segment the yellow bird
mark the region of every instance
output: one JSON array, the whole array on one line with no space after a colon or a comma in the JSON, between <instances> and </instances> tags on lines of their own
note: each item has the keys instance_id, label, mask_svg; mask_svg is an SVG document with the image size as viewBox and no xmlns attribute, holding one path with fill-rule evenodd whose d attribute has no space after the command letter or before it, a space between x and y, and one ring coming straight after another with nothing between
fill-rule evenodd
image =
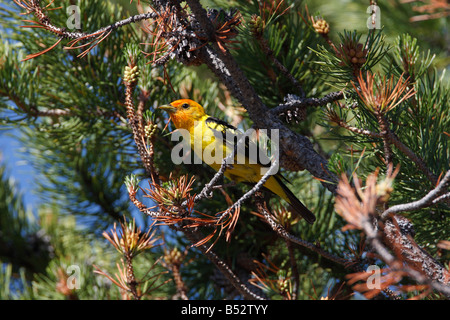
<instances>
[{"instance_id":1,"label":"yellow bird","mask_svg":"<svg viewBox=\"0 0 450 320\"><path fill-rule=\"evenodd\" d=\"M159 107L168 112L173 123L177 129L184 129L188 131L190 135L190 145L195 154L204 160L204 151L209 150L210 154L213 158L218 153L220 160L215 162L207 161L207 164L217 171L220 169L223 158L233 152L235 140L230 141L226 139L228 133L234 134L239 132L236 128L226 122L210 116L206 114L203 107L195 101L188 99L181 99ZM313 213L301 203L283 182L284 177L279 173L269 177L263 186L283 199L290 204L292 212L296 213L302 216L308 223L312 224L316 219ZM250 161L234 161L231 167L226 169L224 175L231 180L238 183L243 182L254 184L258 183L264 175L264 168L271 165L265 165L260 162ZM223 139L218 139L219 135Z\"/></svg>"}]
</instances>

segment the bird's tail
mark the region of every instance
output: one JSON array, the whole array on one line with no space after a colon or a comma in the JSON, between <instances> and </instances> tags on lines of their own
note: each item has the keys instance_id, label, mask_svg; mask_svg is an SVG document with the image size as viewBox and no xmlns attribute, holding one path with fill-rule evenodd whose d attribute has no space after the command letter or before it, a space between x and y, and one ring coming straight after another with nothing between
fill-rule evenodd
<instances>
[{"instance_id":1,"label":"bird's tail","mask_svg":"<svg viewBox=\"0 0 450 320\"><path fill-rule=\"evenodd\" d=\"M281 180L280 177L275 175L276 176L273 176L277 181L283 191L285 195L285 197L284 198L281 194L280 196L290 204L292 212L296 213L303 217L308 223L313 224L316 219L315 215L305 206L303 204L290 190Z\"/></svg>"}]
</instances>

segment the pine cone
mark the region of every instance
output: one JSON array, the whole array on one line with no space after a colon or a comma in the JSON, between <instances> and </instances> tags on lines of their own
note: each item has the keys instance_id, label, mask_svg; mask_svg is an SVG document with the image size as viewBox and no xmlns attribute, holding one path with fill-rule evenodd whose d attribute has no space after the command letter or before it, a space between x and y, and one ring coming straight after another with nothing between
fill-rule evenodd
<instances>
[{"instance_id":1,"label":"pine cone","mask_svg":"<svg viewBox=\"0 0 450 320\"><path fill-rule=\"evenodd\" d=\"M341 66L348 65L352 65L359 68L366 62L368 50L364 48L363 43L354 43L350 41L350 42L342 44L341 43L339 51L336 56L341 59Z\"/></svg>"}]
</instances>

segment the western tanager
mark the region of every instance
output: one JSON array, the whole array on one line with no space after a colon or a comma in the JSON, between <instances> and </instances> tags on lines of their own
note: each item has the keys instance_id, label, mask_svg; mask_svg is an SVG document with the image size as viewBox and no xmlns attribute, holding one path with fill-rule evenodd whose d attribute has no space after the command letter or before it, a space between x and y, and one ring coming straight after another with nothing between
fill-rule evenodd
<instances>
[{"instance_id":1,"label":"western tanager","mask_svg":"<svg viewBox=\"0 0 450 320\"><path fill-rule=\"evenodd\" d=\"M213 162L205 162L217 171L221 168L223 158L235 150L233 146L237 140L230 141L228 133L232 133L239 132L236 128L226 122L210 116L206 114L203 107L195 101L188 99L181 99L159 107L168 112L173 123L177 129L184 129L188 131L190 135L190 147L204 162L203 151L209 149L213 156L219 152L220 160ZM299 214L308 222L312 224L315 220L314 214L302 204L283 182L284 177L280 173L276 173L268 178L263 186L267 189L279 196L290 204L292 212ZM224 175L231 180L235 182L244 182L254 184L258 183L264 175L263 167L267 168L270 164L263 164L257 161L234 161L231 167L226 169ZM217 138L222 136L222 140ZM248 148L248 141L246 145Z\"/></svg>"}]
</instances>

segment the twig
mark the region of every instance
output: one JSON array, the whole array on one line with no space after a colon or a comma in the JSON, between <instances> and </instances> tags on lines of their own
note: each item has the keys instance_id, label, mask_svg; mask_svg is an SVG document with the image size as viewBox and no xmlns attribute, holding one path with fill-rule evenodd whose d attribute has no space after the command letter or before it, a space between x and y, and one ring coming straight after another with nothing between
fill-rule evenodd
<instances>
[{"instance_id":1,"label":"twig","mask_svg":"<svg viewBox=\"0 0 450 320\"><path fill-rule=\"evenodd\" d=\"M343 128L356 134L363 135L375 138L382 138L382 135L379 133L373 132L369 130L363 129L362 129L348 125L348 123L347 123L341 119L337 120L339 121L335 121L333 120L337 125Z\"/></svg>"},{"instance_id":2,"label":"twig","mask_svg":"<svg viewBox=\"0 0 450 320\"><path fill-rule=\"evenodd\" d=\"M240 207L243 202L247 200L256 192L260 190L263 185L264 185L271 175L273 175L278 168L278 160L275 158L272 163L270 168L269 169L258 182L253 188L246 193L237 201L232 205L230 209L233 209L237 207Z\"/></svg>"},{"instance_id":3,"label":"twig","mask_svg":"<svg viewBox=\"0 0 450 320\"><path fill-rule=\"evenodd\" d=\"M262 199L257 199L256 204L260 213L262 213L266 221L275 232L280 236L285 239L301 246L305 247L338 264L346 267L349 263L349 261L343 258L338 257L328 252L327 252L313 244L297 237L291 234L281 225L274 220L269 212L263 203Z\"/></svg>"},{"instance_id":4,"label":"twig","mask_svg":"<svg viewBox=\"0 0 450 320\"><path fill-rule=\"evenodd\" d=\"M34 117L53 117L57 118L67 116L75 116L78 114L71 109L60 109L60 108L41 110L36 105L32 104L27 105L19 96L12 92L0 92L0 96L4 96L8 98L13 101L18 108L22 111ZM96 118L100 117L109 118L122 119L122 116L116 111L104 111L98 108L94 111L90 110L83 111L83 115L87 114ZM77 109L77 106L72 106L76 109Z\"/></svg>"},{"instance_id":5,"label":"twig","mask_svg":"<svg viewBox=\"0 0 450 320\"><path fill-rule=\"evenodd\" d=\"M148 216L153 218L157 218L161 216L162 215L159 211L155 211L145 205L136 198L136 192L134 189L133 191L129 191L129 197L132 203L137 207L139 211Z\"/></svg>"},{"instance_id":6,"label":"twig","mask_svg":"<svg viewBox=\"0 0 450 320\"><path fill-rule=\"evenodd\" d=\"M296 300L298 295L299 285L300 281L298 268L296 259L293 251L293 247L291 241L285 239L286 246L288 250L292 273L293 281L292 296L292 300Z\"/></svg>"},{"instance_id":7,"label":"twig","mask_svg":"<svg viewBox=\"0 0 450 320\"><path fill-rule=\"evenodd\" d=\"M289 71L274 55L274 53L265 39L261 36L256 36L256 40L257 40L262 50L267 57L294 86L297 90L301 97L305 97L305 93L301 85Z\"/></svg>"},{"instance_id":8,"label":"twig","mask_svg":"<svg viewBox=\"0 0 450 320\"><path fill-rule=\"evenodd\" d=\"M241 206L241 204L247 200L254 194L261 189L262 186L264 185L271 175L273 175L278 168L278 163L277 159L274 159L274 160L271 165L271 166L268 170L258 182L256 185L252 187L252 189L247 192L219 216L217 217L217 221L219 222L226 216L231 213L235 210L239 210ZM236 142L235 149L236 150L237 143Z\"/></svg>"},{"instance_id":9,"label":"twig","mask_svg":"<svg viewBox=\"0 0 450 320\"><path fill-rule=\"evenodd\" d=\"M441 202L448 202L448 201L450 198L450 192L449 192L445 194L442 194L444 195L438 197L432 201L432 204L435 204Z\"/></svg>"},{"instance_id":10,"label":"twig","mask_svg":"<svg viewBox=\"0 0 450 320\"><path fill-rule=\"evenodd\" d=\"M179 265L172 265L171 269L170 270L172 271L176 286L178 296L183 300L189 300L187 293L187 288L182 278Z\"/></svg>"},{"instance_id":11,"label":"twig","mask_svg":"<svg viewBox=\"0 0 450 320\"><path fill-rule=\"evenodd\" d=\"M449 196L447 192L447 197L444 193L448 190L450 183L450 169L444 176L436 188L430 191L429 193L419 200L404 204L401 204L393 206L388 209L381 214L381 219L386 219L389 215L401 212L408 211L416 210L427 207L433 204L439 198L443 198L439 202ZM446 197L441 197L443 194Z\"/></svg>"},{"instance_id":12,"label":"twig","mask_svg":"<svg viewBox=\"0 0 450 320\"><path fill-rule=\"evenodd\" d=\"M417 166L426 176L431 182L434 185L436 185L438 180L437 176L429 170L424 161L418 156L409 148L399 140L397 136L389 129L387 138L388 137L389 141L393 144L404 154L417 165Z\"/></svg>"},{"instance_id":13,"label":"twig","mask_svg":"<svg viewBox=\"0 0 450 320\"><path fill-rule=\"evenodd\" d=\"M210 260L210 261L216 265L216 266L239 292L245 299L256 300L265 300L264 298L255 293L246 286L235 274L225 262L221 259L208 247L203 244L196 247ZM193 228L189 228L184 230L187 237L192 243L199 243L200 236L197 231L193 230Z\"/></svg>"},{"instance_id":14,"label":"twig","mask_svg":"<svg viewBox=\"0 0 450 320\"><path fill-rule=\"evenodd\" d=\"M211 197L211 193L213 189L213 188L217 183L223 176L228 166L230 166L230 162L232 158L234 158L237 146L237 142L236 144L233 151L226 157L222 160L222 163L220 168L216 173L212 179L207 183L199 194L195 196L194 201L195 202L197 202L201 200L206 197Z\"/></svg>"}]
</instances>

